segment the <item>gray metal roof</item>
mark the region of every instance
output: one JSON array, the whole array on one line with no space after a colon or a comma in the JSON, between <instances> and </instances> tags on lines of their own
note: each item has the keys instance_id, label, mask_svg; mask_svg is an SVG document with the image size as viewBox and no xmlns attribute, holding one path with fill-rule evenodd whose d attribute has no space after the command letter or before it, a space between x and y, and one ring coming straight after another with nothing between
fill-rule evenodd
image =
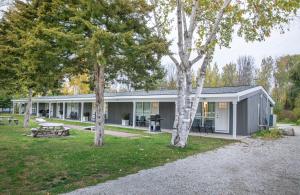
<instances>
[{"instance_id":1,"label":"gray metal roof","mask_svg":"<svg viewBox=\"0 0 300 195\"><path fill-rule=\"evenodd\" d=\"M176 95L178 91L174 90L167 90L164 89L160 90L154 90L150 91L140 90L129 92L121 92L109 93L105 93L104 97L133 96L139 96L168 95ZM256 87L257 86L235 86L233 87L225 87L207 88L203 88L203 90L202 94L224 94L237 93L246 90ZM95 98L95 94L83 94L81 95L58 96L47 96L35 97L35 99L43 100L44 99L66 99L71 98L69 99L76 98ZM193 93L195 92L194 90Z\"/></svg>"}]
</instances>

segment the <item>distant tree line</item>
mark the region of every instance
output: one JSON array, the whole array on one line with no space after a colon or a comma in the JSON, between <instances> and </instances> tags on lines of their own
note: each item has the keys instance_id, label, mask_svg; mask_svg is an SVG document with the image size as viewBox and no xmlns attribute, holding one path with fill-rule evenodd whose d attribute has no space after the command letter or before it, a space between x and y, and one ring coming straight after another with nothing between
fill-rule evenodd
<instances>
[{"instance_id":1,"label":"distant tree line","mask_svg":"<svg viewBox=\"0 0 300 195\"><path fill-rule=\"evenodd\" d=\"M220 67L218 64L209 64L207 68L205 84L203 85L206 87L239 86L244 85L258 85L263 87L273 97L276 102L276 105L274 111L278 114L279 120L292 121L296 121L300 119L300 55L288 55L274 59L270 57L263 58L258 68L255 64L255 59L251 56L242 56L238 58L236 62L232 62ZM176 89L176 70L171 66L166 67L166 75L160 86L161 88L170 89ZM192 73L192 80L195 88L195 73Z\"/></svg>"}]
</instances>

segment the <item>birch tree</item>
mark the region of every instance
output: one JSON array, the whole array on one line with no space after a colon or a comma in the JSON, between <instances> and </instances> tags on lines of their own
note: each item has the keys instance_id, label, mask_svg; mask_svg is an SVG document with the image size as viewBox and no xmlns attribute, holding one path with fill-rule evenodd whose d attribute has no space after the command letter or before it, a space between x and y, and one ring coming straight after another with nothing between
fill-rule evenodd
<instances>
[{"instance_id":1,"label":"birch tree","mask_svg":"<svg viewBox=\"0 0 300 195\"><path fill-rule=\"evenodd\" d=\"M168 55L175 65L177 69L177 75L178 81L177 86L178 96L176 104L176 114L174 124L174 129L171 140L171 144L178 147L185 147L187 144L188 135L196 113L206 74L206 67L213 57L214 51L216 46L225 47L229 47L234 32L248 41L262 41L271 34L271 30L276 27L284 29L284 24L288 23L296 13L299 6L299 0L287 1L282 0L276 1L270 1L260 0L256 1L250 0L241 1L221 0L212 1L200 0L179 0L173 1L151 0L152 4L156 7L154 14L155 28L158 35L167 38L169 34L173 32L172 24L176 23L177 38L177 51L175 52L170 49ZM196 64L200 70L197 76L197 81L196 94L192 96L191 69ZM175 16L174 20L171 19L174 14Z\"/></svg>"}]
</instances>

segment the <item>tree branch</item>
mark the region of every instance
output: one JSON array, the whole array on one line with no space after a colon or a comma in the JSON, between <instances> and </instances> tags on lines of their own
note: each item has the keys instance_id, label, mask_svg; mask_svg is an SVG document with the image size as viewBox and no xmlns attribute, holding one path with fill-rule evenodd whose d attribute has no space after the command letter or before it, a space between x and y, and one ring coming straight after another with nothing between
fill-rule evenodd
<instances>
[{"instance_id":1,"label":"tree branch","mask_svg":"<svg viewBox=\"0 0 300 195\"><path fill-rule=\"evenodd\" d=\"M198 56L194 58L191 62L192 65L199 61L203 56L209 45L210 44L216 39L216 34L219 27L219 25L223 17L225 10L229 5L231 1L232 0L225 0L223 5L218 14L216 18L213 26L204 45L198 50Z\"/></svg>"},{"instance_id":2,"label":"tree branch","mask_svg":"<svg viewBox=\"0 0 300 195\"><path fill-rule=\"evenodd\" d=\"M182 4L181 0L177 0L177 26L178 30L177 28L178 34L178 43L179 55L182 60L184 60L184 56L183 43L183 37L182 16Z\"/></svg>"},{"instance_id":3,"label":"tree branch","mask_svg":"<svg viewBox=\"0 0 300 195\"><path fill-rule=\"evenodd\" d=\"M191 38L192 36L196 26L195 24L196 20L196 15L198 11L199 6L198 4L198 0L193 0L192 12L191 13L189 25L188 34Z\"/></svg>"}]
</instances>

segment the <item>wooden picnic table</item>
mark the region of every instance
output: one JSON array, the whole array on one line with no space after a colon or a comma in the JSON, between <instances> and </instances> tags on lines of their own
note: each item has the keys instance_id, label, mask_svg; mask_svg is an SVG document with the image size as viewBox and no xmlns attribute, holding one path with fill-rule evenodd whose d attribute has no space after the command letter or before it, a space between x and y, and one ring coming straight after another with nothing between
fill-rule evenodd
<instances>
[{"instance_id":1,"label":"wooden picnic table","mask_svg":"<svg viewBox=\"0 0 300 195\"><path fill-rule=\"evenodd\" d=\"M13 121L17 126L19 121L17 120L19 119L14 119L14 117L12 116L0 116L0 123L5 120L7 120L10 126L11 125Z\"/></svg>"},{"instance_id":2,"label":"wooden picnic table","mask_svg":"<svg viewBox=\"0 0 300 195\"><path fill-rule=\"evenodd\" d=\"M47 136L49 135L64 136L68 136L69 134L69 129L71 128L64 127L64 124L58 123L41 123L39 127L40 128L32 128L31 131L33 137L37 137L39 135Z\"/></svg>"}]
</instances>

